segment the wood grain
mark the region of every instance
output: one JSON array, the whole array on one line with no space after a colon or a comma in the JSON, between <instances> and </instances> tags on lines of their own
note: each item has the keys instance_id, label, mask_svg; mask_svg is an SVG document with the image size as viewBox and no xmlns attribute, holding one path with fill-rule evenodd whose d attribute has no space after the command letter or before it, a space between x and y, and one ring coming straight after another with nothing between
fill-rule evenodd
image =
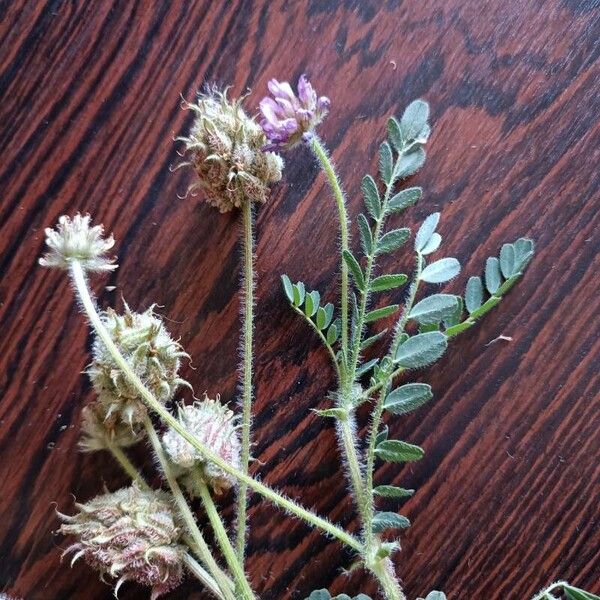
<instances>
[{"instance_id":1,"label":"wood grain","mask_svg":"<svg viewBox=\"0 0 600 600\"><path fill-rule=\"evenodd\" d=\"M232 85L236 93L252 88L248 104L255 107L270 77L295 79L306 70L320 92L332 97L332 112L320 130L344 179L353 216L360 210L360 178L375 167L374 156L389 114L399 113L410 100L424 96L431 104L434 131L425 168L415 179L427 192L405 220L412 227L433 210L441 210L445 252L461 259L465 273L447 289L457 291L504 242L526 234L537 241L537 255L525 278L480 326L459 337L437 367L422 374L437 395L431 407L390 423L392 434L425 447L426 459L406 467L380 466L376 478L418 490L402 509L412 522L395 563L411 598L442 588L451 599L524 600L549 581L564 577L599 594L599 411L598 338L599 114L600 7L597 0L423 0L347 0L192 2L109 2L15 0L0 3L0 190L0 325L2 333L0 359L0 589L31 600L110 599L111 591L83 564L61 566L54 507L69 511L74 501L126 483L108 456L75 453L81 407L93 397L82 371L88 361L89 337L64 276L38 268L44 229L62 214L87 211L116 235L120 269L93 282L103 305L121 305L121 295L141 310L156 301L195 361L183 371L197 391L235 399L238 337L239 229L235 215L220 216L197 199L179 200L191 176L168 169L178 159L172 137L190 126L190 114L180 110L179 94L190 98L205 81ZM332 429L308 409L325 406L334 378L318 343L282 301L278 278L284 272L308 282L332 301L337 293L335 206L307 151L289 153L284 180L257 218L258 299L256 336L255 469L264 480L349 528L358 527L343 478ZM336 544L252 496L248 571L263 600L303 599L312 589L328 586L333 593L376 593L366 573L343 575L353 558ZM381 261L381 268L411 269L409 253ZM190 582L168 598L202 598ZM126 585L121 598L147 598L146 591ZM501 334L513 341L489 343Z\"/></svg>"}]
</instances>

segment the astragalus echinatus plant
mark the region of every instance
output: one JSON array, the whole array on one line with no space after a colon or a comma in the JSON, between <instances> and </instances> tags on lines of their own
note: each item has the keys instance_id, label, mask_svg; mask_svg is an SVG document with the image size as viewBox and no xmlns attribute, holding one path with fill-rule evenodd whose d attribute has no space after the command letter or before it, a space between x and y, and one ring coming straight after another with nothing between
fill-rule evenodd
<instances>
[{"instance_id":1,"label":"astragalus echinatus plant","mask_svg":"<svg viewBox=\"0 0 600 600\"><path fill-rule=\"evenodd\" d=\"M415 233L399 225L398 216L422 197L422 188L401 184L424 166L430 133L428 105L420 99L410 104L399 119L389 118L386 139L380 146L378 176L366 175L361 183L365 209L353 222L348 215L343 189L327 149L315 131L330 110L330 99L318 96L305 76L301 76L296 93L288 83L269 81L270 94L260 102L260 121L248 115L242 99L230 100L225 92L210 87L193 103L184 102L195 117L190 132L181 138L184 158L178 167L190 168L194 177L185 198L199 194L220 212L239 211L241 224L241 353L239 398L222 400L210 381L195 382L200 388L210 390L211 396L184 402L177 396L193 386L180 376L182 362L190 359L184 348L172 337L154 306L138 311L125 304L121 310L98 308L87 279L118 267L110 253L115 241L86 215L61 216L55 229L46 229L47 252L39 263L68 272L79 304L93 330L92 360L87 370L96 398L83 408L80 447L85 452L109 451L131 479L131 485L76 504L75 514L60 514L62 532L70 541L64 552L74 561L82 559L105 579L115 581L115 594L127 581L147 586L153 599L176 588L186 575L196 578L213 597L229 600L258 598L246 569L245 553L248 529L247 496L256 492L288 515L299 518L355 552L357 566L375 577L382 597L393 600L405 598L392 558L400 550L399 532L411 524L403 514L378 510L379 498L403 500L414 491L374 479L379 461L400 463L419 460L425 451L408 440L390 439L384 415L397 418L432 401L432 387L419 380L420 370L443 356L451 340L492 310L522 275L534 252L533 242L525 237L506 244L484 264L483 274L468 277L463 296L441 292L438 286L460 275L460 262L454 257L439 257L442 241L439 212L429 215ZM284 151L301 161L297 147L308 147L328 180L339 219L340 257L340 296L326 301L323 294L283 275L283 299L306 321L329 355L338 382L328 397L329 406L315 412L336 422L341 460L362 528L354 535L265 484L250 471L252 441L254 264L254 215L282 176ZM163 481L159 488L150 487L128 455L129 448L141 442L150 446ZM409 247L414 264L406 271L380 272L381 257ZM233 487L237 495L234 526L230 532L220 514L219 495ZM363 404L369 408L368 434L362 438L356 412ZM569 598L595 598L579 589L564 587ZM315 590L309 600L331 599L328 590ZM557 584L537 597L550 599ZM446 598L441 592L433 591L426 600Z\"/></svg>"}]
</instances>

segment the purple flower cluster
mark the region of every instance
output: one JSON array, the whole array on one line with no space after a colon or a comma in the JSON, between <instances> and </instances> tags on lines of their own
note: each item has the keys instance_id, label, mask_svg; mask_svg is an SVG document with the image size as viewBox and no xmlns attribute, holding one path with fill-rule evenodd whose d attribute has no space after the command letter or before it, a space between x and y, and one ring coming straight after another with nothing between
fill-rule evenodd
<instances>
[{"instance_id":1,"label":"purple flower cluster","mask_svg":"<svg viewBox=\"0 0 600 600\"><path fill-rule=\"evenodd\" d=\"M288 82L279 82L275 79L269 80L268 87L272 95L264 98L260 103L260 110L262 114L261 126L269 142L264 150L290 149L301 141L308 141L313 134L315 128L329 112L330 100L324 96L319 97L305 75L301 75L298 82L298 95L295 94Z\"/></svg>"}]
</instances>

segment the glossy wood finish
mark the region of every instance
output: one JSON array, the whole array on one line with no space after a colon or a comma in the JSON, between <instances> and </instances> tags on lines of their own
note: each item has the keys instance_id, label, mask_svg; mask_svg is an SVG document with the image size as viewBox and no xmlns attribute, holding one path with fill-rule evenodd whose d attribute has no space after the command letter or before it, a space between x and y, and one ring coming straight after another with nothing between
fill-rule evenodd
<instances>
[{"instance_id":1,"label":"glossy wood finish","mask_svg":"<svg viewBox=\"0 0 600 600\"><path fill-rule=\"evenodd\" d=\"M125 299L140 310L156 301L195 362L183 370L198 392L235 397L238 337L239 227L235 215L221 216L197 199L179 200L191 175L168 170L178 159L172 136L187 131L192 116L180 109L179 93L190 98L205 81L232 85L236 94L252 88L248 106L255 107L270 77L295 79L306 70L319 91L332 97L332 112L320 130L344 178L353 217L360 211L360 178L375 167L375 152L384 133L386 117L419 96L431 102L433 130L426 167L414 178L426 195L403 221L413 227L429 213L441 209L445 252L462 260L464 274L447 289L458 291L502 243L526 234L537 241L537 255L525 278L480 326L459 337L436 367L418 375L433 385L436 397L430 408L390 422L392 434L425 447L426 459L406 467L381 465L376 478L418 490L401 510L413 521L396 561L410 598L441 588L454 600L524 600L549 581L564 577L599 594L599 391L598 360L599 94L600 8L596 0L299 1L165 2L13 1L0 4L0 143L4 154L0 170L0 327L2 331L0 361L0 588L33 600L110 599L111 593L84 564L61 565L54 509L71 510L73 493L80 500L127 481L107 456L76 453L80 408L93 397L82 371L87 362L90 339L64 276L38 268L44 229L64 213L88 211L115 233L120 267L114 275L93 279L103 307ZM328 300L336 299L336 213L325 183L306 151L288 153L284 180L257 218L257 274L255 470L266 481L351 529L358 527L340 468L332 426L309 412L325 405L334 380L326 355L306 327L283 303L278 278L283 271L318 288ZM253 496L248 570L263 600L303 599L312 589L327 586L337 593L376 592L373 582L362 570L345 577L353 557L336 544ZM411 270L409 251L380 261L381 268ZM168 598L203 598L190 582ZM122 599L147 598L145 590L125 586ZM490 343L502 333L513 340Z\"/></svg>"}]
</instances>

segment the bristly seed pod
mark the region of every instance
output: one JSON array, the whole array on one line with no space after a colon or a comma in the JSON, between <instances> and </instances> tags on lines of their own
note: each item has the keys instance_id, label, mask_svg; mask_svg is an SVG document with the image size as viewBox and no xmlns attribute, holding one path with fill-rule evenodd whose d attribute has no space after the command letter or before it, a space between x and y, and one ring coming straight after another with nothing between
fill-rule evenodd
<instances>
[{"instance_id":1,"label":"bristly seed pod","mask_svg":"<svg viewBox=\"0 0 600 600\"><path fill-rule=\"evenodd\" d=\"M141 490L135 484L112 493L105 493L84 504L75 504L79 512L72 516L58 513L63 522L59 530L60 534L73 536L77 539L65 550L64 555L73 553L72 564L81 557L103 577L107 575L118 578L115 587L115 596L123 582L133 581L152 588L151 600L177 587L183 577L183 559L186 548L179 543L181 533L172 509L169 495L161 491Z\"/></svg>"},{"instance_id":2,"label":"bristly seed pod","mask_svg":"<svg viewBox=\"0 0 600 600\"><path fill-rule=\"evenodd\" d=\"M196 117L189 136L177 138L185 143L185 150L189 158L178 166L192 165L198 176L198 181L187 190L192 193L199 189L204 191L207 201L221 212L227 212L247 201L265 203L269 190L269 186L281 179L283 161L278 154L262 151L267 140L260 126L243 111L241 99L230 101L225 93L210 88L206 93L200 95L196 104L186 103L186 107L194 111Z\"/></svg>"},{"instance_id":3,"label":"bristly seed pod","mask_svg":"<svg viewBox=\"0 0 600 600\"><path fill-rule=\"evenodd\" d=\"M110 308L102 317L103 322L111 337L130 366L159 402L165 404L172 399L178 387L188 383L178 376L181 358L188 356L183 350L180 344L171 338L159 317L154 314L152 306L143 313L134 313L126 306L125 314L120 315ZM103 410L102 418L109 430L122 431L121 424L125 424L130 427L133 437L136 439L147 415L147 410L137 391L118 366L100 338L95 338L93 345L93 360L87 371L98 395L97 403Z\"/></svg>"},{"instance_id":4,"label":"bristly seed pod","mask_svg":"<svg viewBox=\"0 0 600 600\"><path fill-rule=\"evenodd\" d=\"M241 446L233 412L219 402L219 398L213 400L206 397L202 401L180 406L178 412L178 418L182 426L216 454L233 466L239 469ZM186 471L199 468L204 480L218 494L232 487L235 483L235 479L218 467L204 459L197 450L174 430L169 430L163 437L163 445L168 455L174 464L182 469L185 484L193 492L193 485L190 479L185 478Z\"/></svg>"},{"instance_id":5,"label":"bristly seed pod","mask_svg":"<svg viewBox=\"0 0 600 600\"><path fill-rule=\"evenodd\" d=\"M145 430L139 423L126 423L122 421L119 411L107 415L109 408L100 402L96 401L85 407L82 412L82 436L79 442L80 449L84 452L90 452L109 449L113 446L122 447L129 447L144 438Z\"/></svg>"}]
</instances>

